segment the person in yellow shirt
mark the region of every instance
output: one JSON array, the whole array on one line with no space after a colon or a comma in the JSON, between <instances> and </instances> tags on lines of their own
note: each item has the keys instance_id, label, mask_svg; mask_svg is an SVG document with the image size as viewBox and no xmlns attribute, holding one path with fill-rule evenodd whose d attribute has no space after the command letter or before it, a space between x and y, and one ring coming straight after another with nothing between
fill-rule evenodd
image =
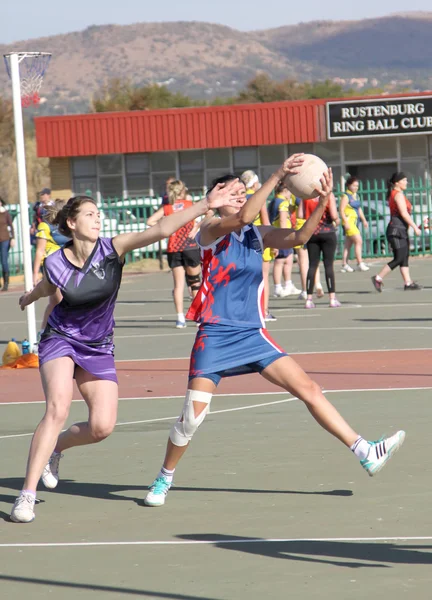
<instances>
[{"instance_id":1,"label":"person in yellow shirt","mask_svg":"<svg viewBox=\"0 0 432 600\"><path fill-rule=\"evenodd\" d=\"M46 257L60 249L69 239L58 232L57 227L49 224L44 219L37 225L36 238L36 250L33 267L33 283L35 287L39 281L41 268ZM40 334L45 329L49 316L54 307L63 299L58 289L56 293L49 297L48 304L45 310L41 326ZM61 209L66 204L66 200L56 200L45 206L43 215L50 210L51 205L56 211Z\"/></svg>"},{"instance_id":2,"label":"person in yellow shirt","mask_svg":"<svg viewBox=\"0 0 432 600\"><path fill-rule=\"evenodd\" d=\"M294 253L293 249L287 249L283 250L278 250L275 260L273 271L274 289L274 297L285 297L291 295L300 294L301 290L297 289L293 283L291 278L292 274L293 260ZM291 214L295 202L295 198L282 181L275 189L275 196L270 203L268 211L271 224L275 227L292 229ZM282 286L282 274L286 285Z\"/></svg>"},{"instance_id":3,"label":"person in yellow shirt","mask_svg":"<svg viewBox=\"0 0 432 600\"><path fill-rule=\"evenodd\" d=\"M354 244L354 250L357 263L357 270L364 271L368 271L369 267L363 262L362 255L362 236L358 226L358 220L362 222L364 228L368 229L368 223L361 207L361 202L357 192L359 188L359 180L355 177L350 177L346 182L346 193L341 197L340 204L340 213L344 229L345 237L343 256L342 272L353 272L354 270L348 263L351 248Z\"/></svg>"},{"instance_id":4,"label":"person in yellow shirt","mask_svg":"<svg viewBox=\"0 0 432 600\"><path fill-rule=\"evenodd\" d=\"M269 282L270 268L271 263L277 251L266 247L263 254L263 269L264 291L264 316L265 321L275 321L277 320L269 311L269 292L270 286ZM246 198L248 198L256 192L261 186L258 176L253 170L248 170L242 173L241 178L246 187ZM268 213L267 207L265 204L253 222L255 226L265 225L269 226L271 224Z\"/></svg>"}]
</instances>

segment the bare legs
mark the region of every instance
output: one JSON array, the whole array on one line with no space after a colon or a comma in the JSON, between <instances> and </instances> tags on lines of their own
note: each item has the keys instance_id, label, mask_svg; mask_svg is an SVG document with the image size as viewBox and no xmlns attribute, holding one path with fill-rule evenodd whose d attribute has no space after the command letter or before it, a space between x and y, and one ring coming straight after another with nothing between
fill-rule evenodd
<instances>
[{"instance_id":1,"label":"bare legs","mask_svg":"<svg viewBox=\"0 0 432 600\"><path fill-rule=\"evenodd\" d=\"M292 358L284 356L267 367L262 373L263 377L269 381L283 388L304 402L309 411L318 424L338 439L348 447L353 445L359 436L347 423L332 404L326 399L317 383L314 382ZM168 440L167 448L163 466L170 471L174 470L189 445L178 447ZM204 378L197 378L190 381L189 388L213 394L216 388L215 384L211 380ZM199 415L208 405L204 403L193 402L195 416Z\"/></svg>"},{"instance_id":2,"label":"bare legs","mask_svg":"<svg viewBox=\"0 0 432 600\"><path fill-rule=\"evenodd\" d=\"M75 366L71 358L67 357L62 357L46 362L41 368L41 375L46 401L46 411L34 434L30 448L25 479L23 489L36 492L37 485L44 469L54 449L60 451L73 446L94 443L103 439L112 432L115 424L117 411L117 384L110 381L98 380L80 368L76 369L77 382L81 392L89 408L89 423L81 423L74 425L61 435L61 431L68 416L73 394L73 378Z\"/></svg>"}]
</instances>

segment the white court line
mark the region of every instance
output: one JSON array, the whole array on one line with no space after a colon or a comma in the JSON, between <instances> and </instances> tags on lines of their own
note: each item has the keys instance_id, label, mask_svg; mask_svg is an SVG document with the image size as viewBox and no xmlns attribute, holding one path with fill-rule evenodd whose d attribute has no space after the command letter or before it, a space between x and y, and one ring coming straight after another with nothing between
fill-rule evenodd
<instances>
[{"instance_id":1,"label":"white court line","mask_svg":"<svg viewBox=\"0 0 432 600\"><path fill-rule=\"evenodd\" d=\"M390 388L384 389L378 388L338 390L323 390L324 394L335 393L370 392L385 392L431 390L432 387L414 387L412 388ZM207 414L212 415L239 411L297 401L299 400L295 397L291 397L280 400L252 405L231 408L214 411L211 411ZM173 416L143 420L116 423L116 427L139 424L143 424L173 420L177 419L179 415ZM277 395L286 394L285 390L280 392L258 393L244 394L246 393L230 394L226 394L214 395L214 397L221 397L259 395ZM4 436L0 436L0 440L23 437L33 435L33 431L28 433L14 434ZM180 396L152 397L159 400L168 399L182 399L185 395ZM122 398L121 401L130 400L143 400L143 398ZM43 403L41 401L36 403ZM28 405L30 403L23 403Z\"/></svg>"},{"instance_id":2,"label":"white court line","mask_svg":"<svg viewBox=\"0 0 432 600\"><path fill-rule=\"evenodd\" d=\"M241 544L274 543L300 543L304 542L325 543L359 542L362 543L392 542L408 542L431 541L432 536L390 536L386 537L349 537L325 538L236 538L205 540L154 540L130 541L60 542L34 543L1 543L0 548L22 548L75 547L116 546L160 546L211 545L220 546ZM377 562L374 558L370 562Z\"/></svg>"},{"instance_id":3,"label":"white court line","mask_svg":"<svg viewBox=\"0 0 432 600\"><path fill-rule=\"evenodd\" d=\"M390 308L394 309L400 307L407 307L411 308L420 307L430 307L430 303L400 303L396 304L392 303L370 304L357 304L343 304L341 308L348 310L348 309L385 308ZM303 316L308 318L313 317L322 316L322 314L306 312L303 306L295 307L282 307L274 306L272 310L282 318L287 316L280 313L287 311L292 312L296 311L296 314L291 316L294 318L299 316L297 312L303 313ZM155 318L166 317L174 318L172 314L173 313L155 314L148 315L144 313L137 315L115 315L115 319ZM0 321L0 325L19 324L25 324L26 320L21 320L17 321ZM322 306L318 304L317 309L318 310L328 307L326 306ZM41 317L36 320L41 323ZM121 300L116 303L121 305ZM145 305L145 300L143 300L143 305ZM341 297L345 294L341 293Z\"/></svg>"},{"instance_id":4,"label":"white court line","mask_svg":"<svg viewBox=\"0 0 432 600\"><path fill-rule=\"evenodd\" d=\"M270 333L286 331L295 332L304 332L311 331L316 333L323 331L345 331L368 330L372 331L381 330L389 331L400 330L432 330L432 326L351 326L344 327L318 327L310 328L300 327L296 328L292 327L288 328L269 329ZM115 335L115 340L123 339L140 338L165 337L176 337L191 335L196 335L196 330L190 329L192 330L182 333L162 333L127 335Z\"/></svg>"},{"instance_id":5,"label":"white court line","mask_svg":"<svg viewBox=\"0 0 432 600\"><path fill-rule=\"evenodd\" d=\"M432 350L430 347L424 347L420 348L394 348L376 349L354 350L329 350L301 352L289 352L289 356L313 355L326 354L341 354L354 353L387 352L423 351ZM115 361L116 363L133 362L167 361L186 360L190 360L190 355L183 357L169 357L134 359L120 359Z\"/></svg>"}]
</instances>

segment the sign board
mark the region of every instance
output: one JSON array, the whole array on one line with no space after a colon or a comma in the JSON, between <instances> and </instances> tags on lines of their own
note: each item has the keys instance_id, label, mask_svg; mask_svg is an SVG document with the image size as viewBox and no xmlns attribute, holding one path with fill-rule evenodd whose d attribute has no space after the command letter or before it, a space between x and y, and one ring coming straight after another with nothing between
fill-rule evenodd
<instances>
[{"instance_id":1,"label":"sign board","mask_svg":"<svg viewBox=\"0 0 432 600\"><path fill-rule=\"evenodd\" d=\"M377 136L425 134L432 132L432 96L419 96L415 97L393 98L384 98L372 100L340 101L327 103L327 134L329 140L337 139L360 138Z\"/></svg>"}]
</instances>

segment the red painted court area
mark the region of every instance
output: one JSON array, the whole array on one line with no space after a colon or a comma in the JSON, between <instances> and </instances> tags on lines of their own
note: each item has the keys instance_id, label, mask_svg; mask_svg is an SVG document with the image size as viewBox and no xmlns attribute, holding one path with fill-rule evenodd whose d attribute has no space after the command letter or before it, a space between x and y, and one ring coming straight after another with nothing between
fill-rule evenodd
<instances>
[{"instance_id":1,"label":"red painted court area","mask_svg":"<svg viewBox=\"0 0 432 600\"><path fill-rule=\"evenodd\" d=\"M398 350L342 353L299 354L292 356L322 388L329 390L378 389L432 387L432 349L424 350ZM161 359L148 361L122 361L117 363L117 367L120 387L119 394L121 398L138 398L172 396L182 396L186 388L189 362L185 359ZM34 369L0 370L0 403L40 401L44 399L38 371ZM268 382L258 374L223 379L218 389L219 394L237 393L242 394L275 392L281 389ZM79 390L75 390L74 398L80 398Z\"/></svg>"}]
</instances>

